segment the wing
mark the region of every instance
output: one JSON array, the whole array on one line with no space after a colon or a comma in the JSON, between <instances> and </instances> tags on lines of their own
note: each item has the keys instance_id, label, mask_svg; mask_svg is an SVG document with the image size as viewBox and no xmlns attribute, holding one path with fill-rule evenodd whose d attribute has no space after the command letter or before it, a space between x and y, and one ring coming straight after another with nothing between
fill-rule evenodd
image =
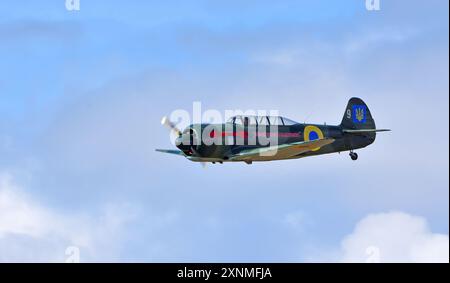
<instances>
[{"instance_id":1,"label":"wing","mask_svg":"<svg viewBox=\"0 0 450 283\"><path fill-rule=\"evenodd\" d=\"M156 151L164 153L167 153L181 156L185 156L185 155L182 151L178 150L172 150L160 149L156 149Z\"/></svg>"},{"instance_id":2,"label":"wing","mask_svg":"<svg viewBox=\"0 0 450 283\"><path fill-rule=\"evenodd\" d=\"M283 159L288 158L307 152L312 151L329 144L333 143L335 140L331 138L320 139L311 141L297 142L288 144L284 144L276 146L267 147L254 149L244 150L237 154L231 157L230 160L235 161L244 161L248 160L257 161L264 161L278 159Z\"/></svg>"}]
</instances>

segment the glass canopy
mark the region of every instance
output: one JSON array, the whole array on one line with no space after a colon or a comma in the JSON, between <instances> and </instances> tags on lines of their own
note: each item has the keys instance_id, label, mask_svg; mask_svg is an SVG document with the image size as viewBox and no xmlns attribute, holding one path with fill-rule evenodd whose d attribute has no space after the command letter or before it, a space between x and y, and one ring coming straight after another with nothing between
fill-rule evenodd
<instances>
[{"instance_id":1,"label":"glass canopy","mask_svg":"<svg viewBox=\"0 0 450 283\"><path fill-rule=\"evenodd\" d=\"M283 125L288 126L298 124L298 123L290 119L279 116L264 116L242 115L237 115L239 116L234 116L230 118L227 122L228 123L232 123L238 125Z\"/></svg>"}]
</instances>

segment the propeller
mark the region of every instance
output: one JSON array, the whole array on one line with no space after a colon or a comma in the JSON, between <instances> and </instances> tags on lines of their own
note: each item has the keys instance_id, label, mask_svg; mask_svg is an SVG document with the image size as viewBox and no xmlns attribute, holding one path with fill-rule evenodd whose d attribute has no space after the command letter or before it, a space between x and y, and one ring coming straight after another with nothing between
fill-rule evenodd
<instances>
[{"instance_id":1,"label":"propeller","mask_svg":"<svg viewBox=\"0 0 450 283\"><path fill-rule=\"evenodd\" d=\"M165 126L175 133L178 137L181 137L182 133L175 125L175 124L170 121L167 117L168 116L164 116L161 121L161 124Z\"/></svg>"},{"instance_id":2,"label":"propeller","mask_svg":"<svg viewBox=\"0 0 450 283\"><path fill-rule=\"evenodd\" d=\"M161 124L167 127L179 137L183 136L182 135L182 132L176 127L174 123L169 120L167 116L164 116L161 121ZM191 147L192 152L196 155L199 155L195 148L193 147ZM206 162L200 162L202 168L206 168Z\"/></svg>"}]
</instances>

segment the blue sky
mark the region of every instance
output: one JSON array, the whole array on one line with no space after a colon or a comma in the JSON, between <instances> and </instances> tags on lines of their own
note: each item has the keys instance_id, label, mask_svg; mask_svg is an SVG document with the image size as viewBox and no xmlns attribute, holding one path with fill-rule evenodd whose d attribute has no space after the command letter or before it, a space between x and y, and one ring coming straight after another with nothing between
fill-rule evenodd
<instances>
[{"instance_id":1,"label":"blue sky","mask_svg":"<svg viewBox=\"0 0 450 283\"><path fill-rule=\"evenodd\" d=\"M381 1L381 11L366 11L364 1L119 1L81 0L81 11L67 11L63 0L49 1L0 1L0 221L0 261L64 261L66 246L79 246L81 261L232 261L365 261L368 246L380 247L381 261L434 261L448 258L449 188L448 163L448 1ZM177 109L191 110L193 101L201 101L203 109L277 109L281 115L303 122L339 124L347 101L352 96L360 96L370 107L378 127L394 129L389 133L379 135L374 145L359 151L360 159L352 163L347 154L336 154L283 162L213 165L205 169L184 159L155 152L154 148L171 148L168 131L159 124L161 117Z\"/></svg>"}]
</instances>

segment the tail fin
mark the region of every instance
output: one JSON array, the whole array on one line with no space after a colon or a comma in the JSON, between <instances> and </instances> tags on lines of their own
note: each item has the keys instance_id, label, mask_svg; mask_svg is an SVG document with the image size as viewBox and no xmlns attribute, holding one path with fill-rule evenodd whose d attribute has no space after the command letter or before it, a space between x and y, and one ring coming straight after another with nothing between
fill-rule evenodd
<instances>
[{"instance_id":1,"label":"tail fin","mask_svg":"<svg viewBox=\"0 0 450 283\"><path fill-rule=\"evenodd\" d=\"M373 119L368 107L364 102L364 101L359 98L353 97L349 101L345 111L344 116L342 120L341 125L343 129L359 130L370 129L376 129L375 125L375 121Z\"/></svg>"}]
</instances>

